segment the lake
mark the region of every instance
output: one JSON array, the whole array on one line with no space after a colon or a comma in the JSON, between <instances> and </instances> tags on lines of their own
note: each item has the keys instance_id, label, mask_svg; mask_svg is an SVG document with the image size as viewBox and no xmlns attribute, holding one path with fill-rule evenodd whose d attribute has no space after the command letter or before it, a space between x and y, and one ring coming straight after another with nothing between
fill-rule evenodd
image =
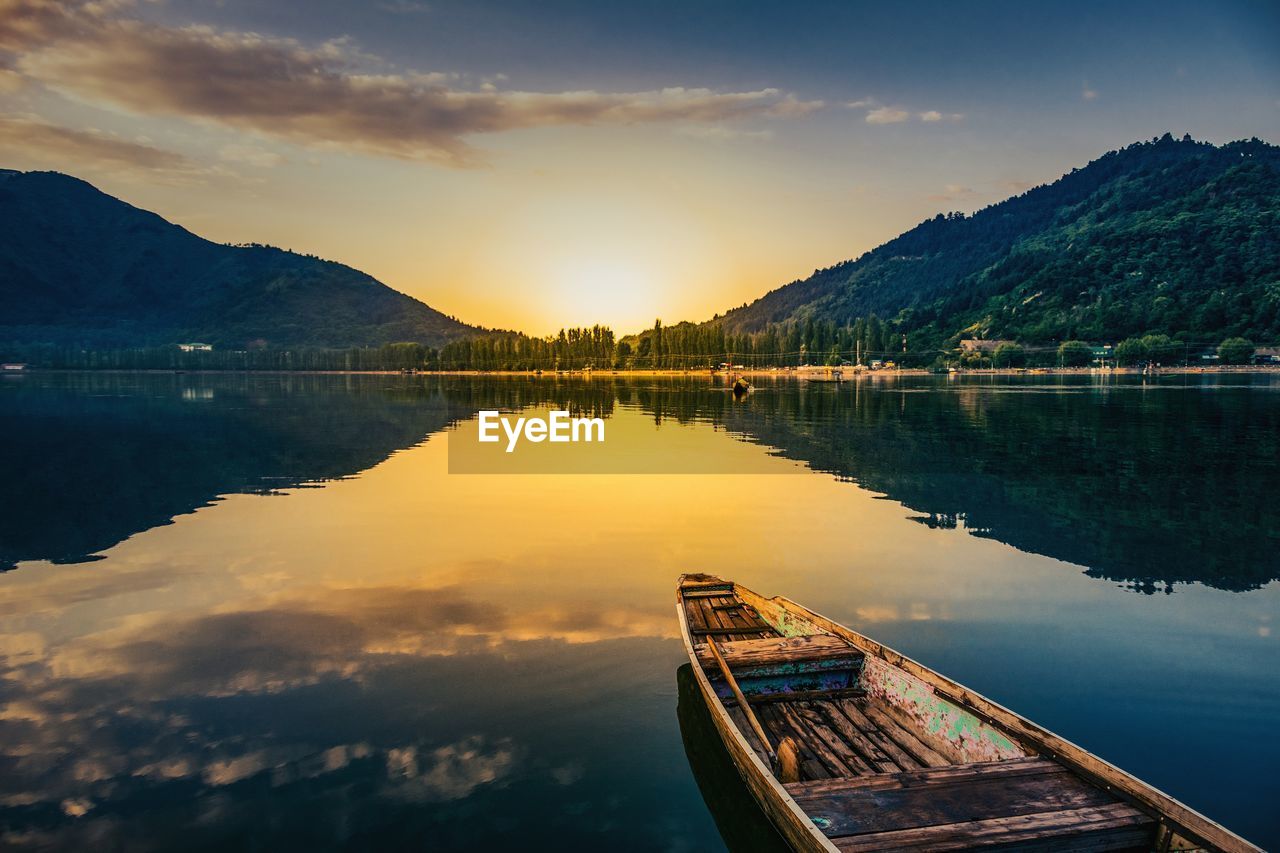
<instances>
[{"instance_id":1,"label":"lake","mask_svg":"<svg viewBox=\"0 0 1280 853\"><path fill-rule=\"evenodd\" d=\"M765 379L740 402L717 377L482 378L478 377L37 373L0 379L0 847L20 849L237 850L518 847L522 849L716 850L726 846L715 821L743 810L689 699L673 603L677 575L701 570L795 599L886 643L1099 754L1264 846L1280 846L1280 737L1280 378L1265 374L1141 377L879 377L836 385ZM641 448L609 474L450 474L450 442L467 441L479 410L536 411L552 407L593 414ZM769 846L767 837L729 834L734 847Z\"/></svg>"}]
</instances>

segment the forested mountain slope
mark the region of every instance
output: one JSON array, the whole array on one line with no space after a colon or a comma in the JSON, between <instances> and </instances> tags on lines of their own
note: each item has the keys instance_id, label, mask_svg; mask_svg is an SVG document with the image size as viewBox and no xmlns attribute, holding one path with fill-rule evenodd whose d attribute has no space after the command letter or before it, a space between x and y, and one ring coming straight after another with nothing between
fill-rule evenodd
<instances>
[{"instance_id":1,"label":"forested mountain slope","mask_svg":"<svg viewBox=\"0 0 1280 853\"><path fill-rule=\"evenodd\" d=\"M1111 152L1055 181L969 215L939 215L860 257L819 271L716 319L728 332L756 332L771 324L811 320L847 324L870 315L894 321L895 331L912 335L912 348L940 346L961 336L1016 339L1034 344L1068 339L1113 340L1154 331L1212 343L1237 334L1262 342L1280 340L1280 148L1255 140L1216 145L1166 136Z\"/></svg>"}]
</instances>

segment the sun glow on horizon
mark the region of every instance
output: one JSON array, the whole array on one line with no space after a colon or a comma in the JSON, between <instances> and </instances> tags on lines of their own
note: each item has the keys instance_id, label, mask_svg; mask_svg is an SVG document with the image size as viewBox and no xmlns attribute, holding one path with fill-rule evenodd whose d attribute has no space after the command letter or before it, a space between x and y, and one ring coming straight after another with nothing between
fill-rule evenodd
<instances>
[{"instance_id":1,"label":"sun glow on horizon","mask_svg":"<svg viewBox=\"0 0 1280 853\"><path fill-rule=\"evenodd\" d=\"M551 334L563 326L609 325L619 336L646 328L659 316L698 320L707 319L693 297L705 296L704 285L723 279L724 271L720 236L676 198L667 203L629 187L597 193L585 189L533 198L503 214L495 231L501 236L502 252L482 258L488 277L507 281L503 294L503 311L525 318L521 326L531 334Z\"/></svg>"}]
</instances>

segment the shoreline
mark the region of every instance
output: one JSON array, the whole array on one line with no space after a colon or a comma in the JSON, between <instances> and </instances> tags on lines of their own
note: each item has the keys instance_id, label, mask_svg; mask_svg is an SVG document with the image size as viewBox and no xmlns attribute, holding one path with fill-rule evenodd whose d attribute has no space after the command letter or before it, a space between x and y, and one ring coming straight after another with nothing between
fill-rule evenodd
<instances>
[{"instance_id":1,"label":"shoreline","mask_svg":"<svg viewBox=\"0 0 1280 853\"><path fill-rule=\"evenodd\" d=\"M98 374L215 375L334 375L521 377L537 379L636 377L696 377L720 378L749 377L784 378L826 382L906 376L1071 376L1088 375L1103 376L1255 374L1280 374L1280 364L1272 365L1231 365L1157 367L1150 370L1136 367L1100 368L1002 368L958 369L952 372L915 368L901 368L853 371L845 367L840 377L833 376L835 368L759 368L728 371L669 369L621 369L544 371L480 370L329 370L130 368L30 368L0 373L0 378L39 374L93 373Z\"/></svg>"}]
</instances>

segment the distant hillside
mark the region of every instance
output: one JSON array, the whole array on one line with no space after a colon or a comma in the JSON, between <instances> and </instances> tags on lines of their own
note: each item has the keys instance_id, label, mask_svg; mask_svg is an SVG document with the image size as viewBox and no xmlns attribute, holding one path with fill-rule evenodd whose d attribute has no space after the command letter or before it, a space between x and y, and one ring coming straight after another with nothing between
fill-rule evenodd
<instances>
[{"instance_id":1,"label":"distant hillside","mask_svg":"<svg viewBox=\"0 0 1280 853\"><path fill-rule=\"evenodd\" d=\"M942 346L960 336L1016 339L1037 344L1066 339L1114 340L1151 331L1214 342L1235 334L1266 342L1280 339L1280 148L1255 140L1217 146L1166 136L1110 153L1060 179L972 214L938 215L872 251L782 287L716 320L730 333L757 332L771 323L813 320L846 324L871 314L894 322L895 332L910 333L912 349Z\"/></svg>"},{"instance_id":2,"label":"distant hillside","mask_svg":"<svg viewBox=\"0 0 1280 853\"><path fill-rule=\"evenodd\" d=\"M110 347L156 345L196 340L234 349L252 345L341 347L411 341L435 345L480 332L347 266L270 247L233 247L209 242L156 215L130 206L75 178L57 173L0 171L0 341Z\"/></svg>"}]
</instances>

